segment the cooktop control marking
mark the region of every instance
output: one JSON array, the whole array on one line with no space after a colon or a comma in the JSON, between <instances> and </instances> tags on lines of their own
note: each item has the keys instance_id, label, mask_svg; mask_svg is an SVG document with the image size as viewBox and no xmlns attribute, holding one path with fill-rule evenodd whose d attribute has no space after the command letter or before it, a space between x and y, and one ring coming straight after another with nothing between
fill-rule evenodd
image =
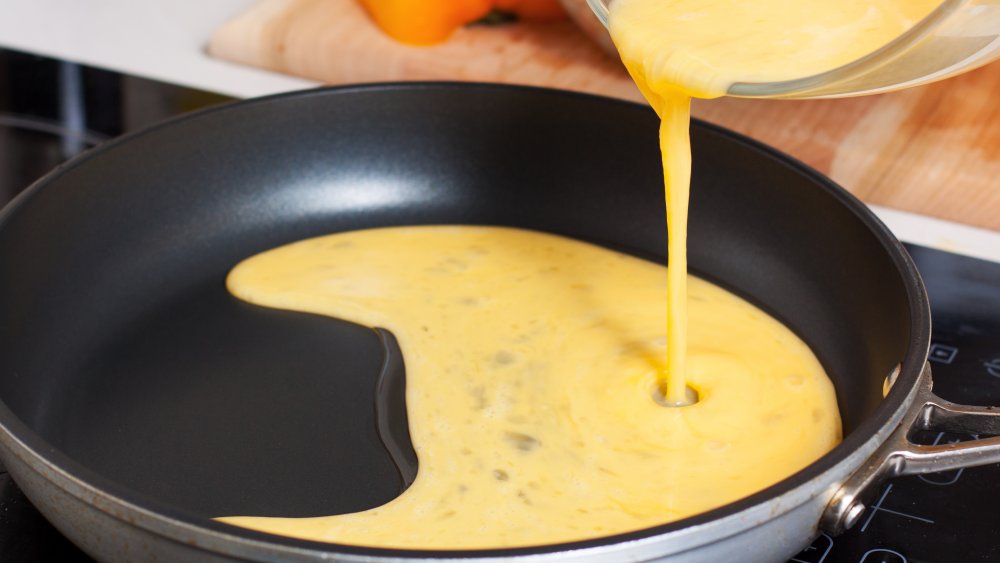
<instances>
[{"instance_id":1,"label":"cooktop control marking","mask_svg":"<svg viewBox=\"0 0 1000 563\"><path fill-rule=\"evenodd\" d=\"M933 343L930 348L928 359L931 361L944 364L951 364L954 360L958 352L958 348L938 343Z\"/></svg>"},{"instance_id":2,"label":"cooktop control marking","mask_svg":"<svg viewBox=\"0 0 1000 563\"><path fill-rule=\"evenodd\" d=\"M907 563L906 557L899 553L890 549L879 548L877 549L872 549L864 553L858 563Z\"/></svg>"},{"instance_id":3,"label":"cooktop control marking","mask_svg":"<svg viewBox=\"0 0 1000 563\"><path fill-rule=\"evenodd\" d=\"M823 563L826 559L833 547L834 541L828 534L823 533L808 547L801 552L797 557L790 560L789 563ZM817 558L813 557L818 554Z\"/></svg>"},{"instance_id":4,"label":"cooktop control marking","mask_svg":"<svg viewBox=\"0 0 1000 563\"><path fill-rule=\"evenodd\" d=\"M994 377L1000 378L1000 357L998 357L984 363L984 366L988 374Z\"/></svg>"},{"instance_id":5,"label":"cooktop control marking","mask_svg":"<svg viewBox=\"0 0 1000 563\"><path fill-rule=\"evenodd\" d=\"M860 531L864 532L877 513L883 512L923 522L929 524L934 524L933 520L920 516L886 508L882 506L884 502L892 490L893 484L889 483L886 487L876 504L870 508L870 512L865 522Z\"/></svg>"}]
</instances>

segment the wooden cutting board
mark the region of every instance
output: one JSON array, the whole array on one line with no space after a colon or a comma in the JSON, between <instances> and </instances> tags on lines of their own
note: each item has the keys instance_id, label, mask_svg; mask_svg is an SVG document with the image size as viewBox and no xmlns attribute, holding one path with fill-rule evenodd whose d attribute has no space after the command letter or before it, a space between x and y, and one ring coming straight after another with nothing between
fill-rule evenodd
<instances>
[{"instance_id":1,"label":"wooden cutting board","mask_svg":"<svg viewBox=\"0 0 1000 563\"><path fill-rule=\"evenodd\" d=\"M695 102L695 115L749 135L789 153L824 172L865 201L1000 231L1000 62L943 82L895 93L842 100L778 101L727 99ZM417 80L465 80L528 84L569 89L640 101L641 97L619 63L599 49L572 24L515 24L491 27L475 26L458 30L447 43L430 47L412 47L399 44L378 31L355 0L264 0L218 30L211 39L208 52L220 58L332 84Z\"/></svg>"}]
</instances>

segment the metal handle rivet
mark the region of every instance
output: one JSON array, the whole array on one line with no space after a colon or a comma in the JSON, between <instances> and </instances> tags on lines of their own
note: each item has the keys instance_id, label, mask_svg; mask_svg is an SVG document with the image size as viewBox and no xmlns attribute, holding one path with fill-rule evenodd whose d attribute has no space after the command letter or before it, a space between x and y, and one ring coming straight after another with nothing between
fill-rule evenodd
<instances>
[{"instance_id":1,"label":"metal handle rivet","mask_svg":"<svg viewBox=\"0 0 1000 563\"><path fill-rule=\"evenodd\" d=\"M852 528L859 520L866 508L864 504L860 502L854 502L847 510L844 517L844 529L846 530Z\"/></svg>"}]
</instances>

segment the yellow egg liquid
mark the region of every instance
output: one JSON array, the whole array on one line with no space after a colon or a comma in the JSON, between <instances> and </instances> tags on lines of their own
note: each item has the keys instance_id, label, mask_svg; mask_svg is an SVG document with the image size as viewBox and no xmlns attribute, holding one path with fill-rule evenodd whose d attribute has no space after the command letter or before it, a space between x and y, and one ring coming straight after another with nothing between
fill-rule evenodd
<instances>
[{"instance_id":1,"label":"yellow egg liquid","mask_svg":"<svg viewBox=\"0 0 1000 563\"><path fill-rule=\"evenodd\" d=\"M609 10L609 30L625 66L647 100L661 118L660 141L664 174L669 253L668 324L668 367L658 378L669 403L685 403L686 353L686 237L691 168L689 128L691 97L712 98L723 96L735 82L768 82L802 78L837 68L870 53L892 41L933 10L940 0L613 0Z\"/></svg>"},{"instance_id":2,"label":"yellow egg liquid","mask_svg":"<svg viewBox=\"0 0 1000 563\"><path fill-rule=\"evenodd\" d=\"M702 512L756 492L808 465L839 442L841 426L833 387L809 347L776 320L737 296L695 277L688 278L690 302L688 380L701 399L684 408L661 407L653 398L666 353L665 267L569 238L510 228L421 226L355 231L307 240L262 253L239 264L227 279L232 294L261 306L322 314L394 332L405 360L407 408L411 438L420 464L415 482L399 497L382 506L358 513L316 518L223 518L225 522L278 534L331 542L399 548L483 548L534 545L582 539L645 528Z\"/></svg>"}]
</instances>

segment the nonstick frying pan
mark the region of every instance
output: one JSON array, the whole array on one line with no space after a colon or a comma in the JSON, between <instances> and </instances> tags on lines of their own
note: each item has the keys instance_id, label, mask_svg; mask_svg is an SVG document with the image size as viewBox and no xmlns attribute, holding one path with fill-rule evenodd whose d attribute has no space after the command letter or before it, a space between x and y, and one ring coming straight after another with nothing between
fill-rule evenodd
<instances>
[{"instance_id":1,"label":"nonstick frying pan","mask_svg":"<svg viewBox=\"0 0 1000 563\"><path fill-rule=\"evenodd\" d=\"M553 546L500 550L432 552L351 547L282 538L223 525L209 518L224 515L314 516L365 509L393 498L405 487L408 446L400 394L405 357L382 332L336 319L258 308L228 296L222 282L233 264L259 251L305 237L372 226L441 223L506 225L564 234L665 263L665 231L656 116L644 106L565 92L491 85L409 84L317 90L237 103L179 119L107 144L50 173L4 210L0 223L0 458L45 516L85 551L103 560L332 559L359 561L472 558L509 558L593 560L782 560L806 545L821 528L836 532L855 521L873 484L887 476L999 461L1000 441L993 439L948 446L915 446L906 439L910 429L932 427L984 434L1000 433L1000 424L988 409L954 406L932 396L926 360L930 330L929 310L921 281L904 249L861 203L820 175L758 143L704 123L693 123L694 169L690 226L690 263L693 271L751 300L784 322L810 344L835 383L846 435L842 444L806 469L749 498L686 520L633 533ZM383 445L386 436L398 438L395 453ZM376 401L379 382L393 390Z\"/></svg>"}]
</instances>

